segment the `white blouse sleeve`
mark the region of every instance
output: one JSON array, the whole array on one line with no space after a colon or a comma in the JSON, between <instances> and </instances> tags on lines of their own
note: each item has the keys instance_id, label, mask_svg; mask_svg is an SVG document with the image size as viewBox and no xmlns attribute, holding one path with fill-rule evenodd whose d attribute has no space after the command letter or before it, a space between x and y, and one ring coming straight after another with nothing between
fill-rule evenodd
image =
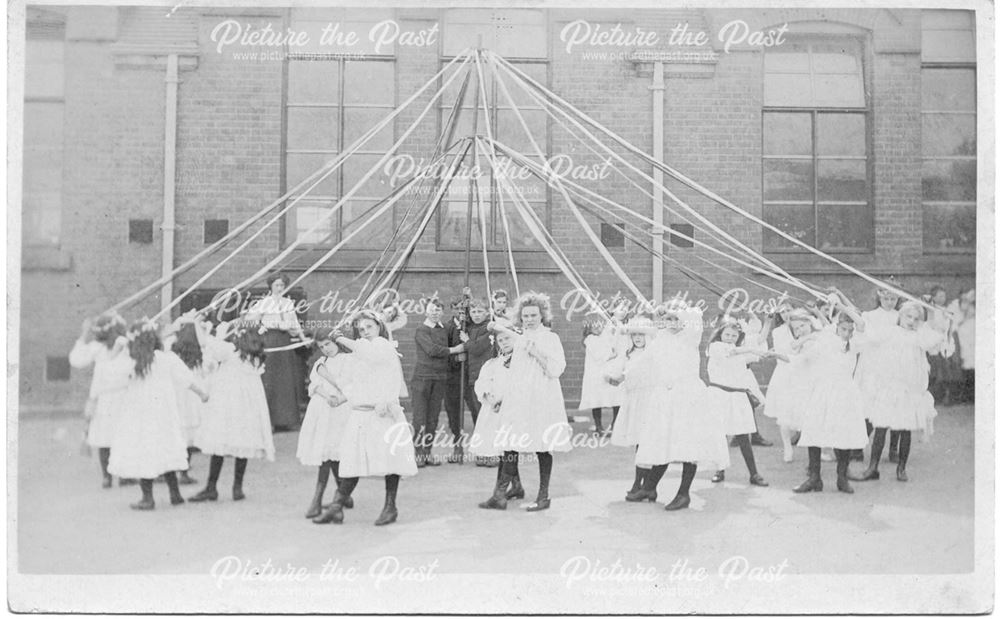
<instances>
[{"instance_id":1,"label":"white blouse sleeve","mask_svg":"<svg viewBox=\"0 0 1000 619\"><path fill-rule=\"evenodd\" d=\"M93 364L96 360L97 353L101 345L97 342L84 342L81 340L77 340L69 354L69 362L71 366L80 369L86 368Z\"/></svg>"},{"instance_id":2,"label":"white blouse sleeve","mask_svg":"<svg viewBox=\"0 0 1000 619\"><path fill-rule=\"evenodd\" d=\"M566 363L563 348L558 335L550 331L538 340L538 344L545 356L544 371L551 378L560 378L566 367Z\"/></svg>"}]
</instances>

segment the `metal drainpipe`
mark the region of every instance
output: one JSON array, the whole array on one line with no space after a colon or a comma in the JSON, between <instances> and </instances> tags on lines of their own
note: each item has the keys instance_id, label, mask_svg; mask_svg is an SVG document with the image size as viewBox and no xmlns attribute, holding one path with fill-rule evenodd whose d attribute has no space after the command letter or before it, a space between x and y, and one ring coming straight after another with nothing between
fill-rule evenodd
<instances>
[{"instance_id":1,"label":"metal drainpipe","mask_svg":"<svg viewBox=\"0 0 1000 619\"><path fill-rule=\"evenodd\" d=\"M178 54L170 54L167 59L165 113L164 170L164 196L162 226L163 239L162 252L162 277L168 277L174 268L175 208L176 145L177 125L178 80ZM168 279L161 289L161 309L166 307L173 299L173 281Z\"/></svg>"},{"instance_id":2,"label":"metal drainpipe","mask_svg":"<svg viewBox=\"0 0 1000 619\"><path fill-rule=\"evenodd\" d=\"M664 93L665 89L663 63L659 61L654 63L653 82L649 88L652 92L653 113L653 158L662 161L664 156ZM663 183L663 172L656 167L652 174L655 181L653 188L653 219L660 227L663 223L663 192L657 185ZM652 298L655 303L661 303L663 299L663 262L655 254L652 258ZM653 249L656 254L662 255L663 249L663 231L657 227L653 232Z\"/></svg>"}]
</instances>

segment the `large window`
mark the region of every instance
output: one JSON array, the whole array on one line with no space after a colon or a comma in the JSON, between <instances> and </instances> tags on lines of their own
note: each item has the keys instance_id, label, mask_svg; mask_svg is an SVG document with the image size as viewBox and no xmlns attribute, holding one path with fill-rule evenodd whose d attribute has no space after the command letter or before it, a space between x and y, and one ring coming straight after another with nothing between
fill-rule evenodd
<instances>
[{"instance_id":1,"label":"large window","mask_svg":"<svg viewBox=\"0 0 1000 619\"><path fill-rule=\"evenodd\" d=\"M869 159L871 132L862 41L845 35L789 39L785 44L768 49L764 55L763 168L763 218L790 236L826 251L870 251L872 244L872 195ZM796 246L773 232L764 230L764 249L771 251L794 250Z\"/></svg>"},{"instance_id":2,"label":"large window","mask_svg":"<svg viewBox=\"0 0 1000 619\"><path fill-rule=\"evenodd\" d=\"M464 49L482 46L510 60L514 65L540 83L548 84L547 44L545 14L538 10L453 9L445 13L443 44L445 58L449 60ZM490 105L491 131L498 141L534 158L536 153L514 110L515 106L524 119L537 146L548 156L548 131L547 112L510 78L504 77L503 81L514 102L513 107L484 65L486 95ZM469 222L468 181L456 179L441 206L438 219L438 249L457 250L465 248ZM500 207L499 188L489 173L489 164L481 158L479 168L485 172L481 180L488 203L487 248L499 250L507 247ZM512 179L529 205L546 224L549 220L547 184L533 177ZM505 192L503 198L512 248L519 250L542 250L536 240L515 210ZM472 134L476 76L472 74L452 142ZM443 129L463 85L461 75L442 96L439 115ZM481 229L477 209L473 206L471 244L476 248L482 248ZM483 101L481 96L477 134L487 136L482 113ZM471 153L467 167L472 168Z\"/></svg>"},{"instance_id":3,"label":"large window","mask_svg":"<svg viewBox=\"0 0 1000 619\"><path fill-rule=\"evenodd\" d=\"M61 229L63 157L64 81L64 23L60 15L34 9L29 11L26 34L25 59L23 191L23 237L26 245L43 246L56 246L60 243Z\"/></svg>"},{"instance_id":4,"label":"large window","mask_svg":"<svg viewBox=\"0 0 1000 619\"><path fill-rule=\"evenodd\" d=\"M922 15L922 71L921 76L923 247L926 252L974 252L976 238L976 80L973 12L968 11L924 11Z\"/></svg>"},{"instance_id":5,"label":"large window","mask_svg":"<svg viewBox=\"0 0 1000 619\"><path fill-rule=\"evenodd\" d=\"M290 190L343 151L395 108L395 72L394 49L383 46L377 55L366 35L375 23L392 17L371 11L295 9L292 13L292 29L309 33L315 47L290 49L287 71L285 181ZM312 233L307 233L338 200L358 183L394 142L394 123L390 123L298 203L287 218L286 231L308 244L332 244L340 241L390 193L389 180L382 165L337 213ZM393 228L393 208L371 224L349 242L348 247L375 248L385 245ZM334 45L320 45L320 33L330 24L335 24L340 32L356 32L360 43L349 49L340 49Z\"/></svg>"}]
</instances>

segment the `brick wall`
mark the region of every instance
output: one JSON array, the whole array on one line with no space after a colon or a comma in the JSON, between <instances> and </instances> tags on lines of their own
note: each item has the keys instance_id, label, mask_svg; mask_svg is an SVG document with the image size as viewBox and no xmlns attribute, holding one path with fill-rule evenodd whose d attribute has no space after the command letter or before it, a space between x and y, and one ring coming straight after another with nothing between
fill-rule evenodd
<instances>
[{"instance_id":1,"label":"brick wall","mask_svg":"<svg viewBox=\"0 0 1000 619\"><path fill-rule=\"evenodd\" d=\"M106 13L99 21L101 34L88 37L87 14L80 8L70 15L72 40L67 42L63 248L72 257L69 271L25 271L22 294L21 396L24 404L36 407L79 406L85 396L90 373L74 371L68 384L44 382L45 356L66 354L78 332L80 322L156 278L160 273L165 71L162 61L116 63ZM937 259L921 253L919 12L913 11L796 11L754 13L696 9L582 12L562 9L549 11L549 84L557 93L644 151L652 151L652 79L620 54L602 58L584 53L603 50L580 45L569 54L557 37L565 24L582 17L605 26L642 27L665 35L679 22L712 35L726 21L742 17L754 27L825 18L869 32L875 198L875 252L849 261L876 275L896 274L904 286L917 291L941 282L952 295L973 285L974 267L971 257ZM217 52L208 35L218 21L231 16L248 25L283 24L284 10L198 12L198 67L181 71L178 108L176 264L205 248L202 233L204 219L229 219L231 230L282 193L283 63L279 60L248 60ZM760 50L738 45L709 68L688 74L669 71L664 92L664 158L670 165L755 215L761 213L761 142L762 60ZM581 314L568 321L561 305L571 286L552 264L525 256L520 288L550 292L569 367L562 382L568 404L577 403L582 371ZM605 298L628 291L585 236L558 192L551 191L551 232L590 288ZM399 288L405 299L436 291L448 299L463 285L462 252L434 252L436 226L432 221ZM723 288L744 287L754 299L774 294L752 282L783 288L703 248L675 248L665 239L666 253ZM364 280L350 264L365 265L374 255L346 252L302 283L310 300L335 290L341 299L354 298ZM396 50L396 100L401 102L440 70L440 50L435 47L409 47ZM871 285L805 256L781 256L788 270L819 285L839 285L865 309L873 305ZM759 227L675 182L666 183L679 198L748 245L759 250L762 239ZM281 250L278 228L269 229L205 285L219 288L249 275ZM577 181L651 218L650 183L637 187L613 171L605 179ZM652 258L631 240L609 252L646 296L652 289ZM549 123L550 153L571 155L576 166L596 166L605 158L588 150L556 122ZM440 118L436 106L399 152L427 158L437 139ZM715 304L716 296L668 264L664 268L664 295L682 291ZM154 244L129 245L127 220L140 217L154 219ZM442 18L439 10L409 9L399 15L403 28L423 29ZM419 316L397 335L408 375L413 355L412 333ZM396 120L397 137L431 99L428 91ZM491 283L514 291L501 260L491 263ZM472 259L472 286L479 295L485 287L479 254ZM206 264L179 278L174 292L184 289L207 270ZM155 312L160 302L155 295L129 316ZM588 225L599 235L600 218L584 212ZM678 214L664 214L665 224L684 221ZM631 232L647 241L648 226ZM309 319L326 319L315 305ZM627 156L643 173L652 168Z\"/></svg>"}]
</instances>

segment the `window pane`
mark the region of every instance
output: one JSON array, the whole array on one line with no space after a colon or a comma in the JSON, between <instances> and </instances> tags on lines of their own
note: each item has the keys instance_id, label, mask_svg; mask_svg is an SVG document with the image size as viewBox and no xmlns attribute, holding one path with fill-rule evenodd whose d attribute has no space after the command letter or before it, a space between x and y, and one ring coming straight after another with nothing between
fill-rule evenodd
<instances>
[{"instance_id":1,"label":"window pane","mask_svg":"<svg viewBox=\"0 0 1000 619\"><path fill-rule=\"evenodd\" d=\"M393 214L394 207L390 207L380 215L373 219L374 213L384 206L384 202L357 200L346 203L342 208L343 233L341 238L346 238L353 230L360 229L358 233L346 243L344 247L363 248L383 248L387 243L394 229Z\"/></svg>"},{"instance_id":2,"label":"window pane","mask_svg":"<svg viewBox=\"0 0 1000 619\"><path fill-rule=\"evenodd\" d=\"M865 156L866 152L865 130L866 118L864 114L834 114L824 113L818 115L817 154L821 156Z\"/></svg>"},{"instance_id":3,"label":"window pane","mask_svg":"<svg viewBox=\"0 0 1000 619\"><path fill-rule=\"evenodd\" d=\"M520 120L512 110L498 110L497 115L497 127L496 138L501 142L512 148L532 157L536 156L536 151ZM521 114L535 143L543 153L547 152L547 113L543 111L521 110Z\"/></svg>"},{"instance_id":4,"label":"window pane","mask_svg":"<svg viewBox=\"0 0 1000 619\"><path fill-rule=\"evenodd\" d=\"M834 42L819 42L812 44L812 52L813 72L820 74L848 74L861 75L860 50L856 41L845 40Z\"/></svg>"},{"instance_id":5,"label":"window pane","mask_svg":"<svg viewBox=\"0 0 1000 619\"><path fill-rule=\"evenodd\" d=\"M331 237L335 230L336 215L329 217L324 222L320 221L334 203L328 203L303 200L295 206L295 226L297 238L304 243L329 243L335 241L337 237ZM316 230L308 232L315 224Z\"/></svg>"},{"instance_id":6,"label":"window pane","mask_svg":"<svg viewBox=\"0 0 1000 619\"><path fill-rule=\"evenodd\" d=\"M923 228L923 245L925 250L942 250L965 249L974 250L976 238L976 213L974 204L953 204L951 205L924 205Z\"/></svg>"},{"instance_id":7,"label":"window pane","mask_svg":"<svg viewBox=\"0 0 1000 619\"><path fill-rule=\"evenodd\" d=\"M63 102L26 102L24 106L23 197L22 210L24 239L29 243L56 244L60 241L61 222L63 158Z\"/></svg>"},{"instance_id":8,"label":"window pane","mask_svg":"<svg viewBox=\"0 0 1000 619\"><path fill-rule=\"evenodd\" d=\"M922 138L923 152L925 156L941 155L948 156L976 156L976 117L968 114L957 115L947 114L924 114L922 118Z\"/></svg>"},{"instance_id":9,"label":"window pane","mask_svg":"<svg viewBox=\"0 0 1000 619\"><path fill-rule=\"evenodd\" d=\"M768 106L810 106L812 102L811 82L807 74L775 74L765 74L764 93L764 104Z\"/></svg>"},{"instance_id":10,"label":"window pane","mask_svg":"<svg viewBox=\"0 0 1000 619\"><path fill-rule=\"evenodd\" d=\"M288 64L288 104L303 103L320 103L337 104L339 88L339 61L298 61L290 60Z\"/></svg>"},{"instance_id":11,"label":"window pane","mask_svg":"<svg viewBox=\"0 0 1000 619\"><path fill-rule=\"evenodd\" d=\"M380 122L394 110L390 108L344 108L345 117L344 126L345 137L344 142L345 148ZM394 119L360 148L364 151L388 151L394 143L393 133Z\"/></svg>"},{"instance_id":12,"label":"window pane","mask_svg":"<svg viewBox=\"0 0 1000 619\"><path fill-rule=\"evenodd\" d=\"M976 201L976 162L972 160L931 160L923 162L923 201Z\"/></svg>"},{"instance_id":13,"label":"window pane","mask_svg":"<svg viewBox=\"0 0 1000 619\"><path fill-rule=\"evenodd\" d=\"M286 159L286 185L289 190L318 170L336 156L331 154L301 154L289 153ZM339 195L338 181L339 175L339 170L331 173L308 194L316 198L320 196L333 197ZM308 185L301 190L308 190Z\"/></svg>"},{"instance_id":14,"label":"window pane","mask_svg":"<svg viewBox=\"0 0 1000 619\"><path fill-rule=\"evenodd\" d=\"M824 250L847 249L865 249L870 247L870 239L872 228L871 210L868 205L820 205L818 212L818 247Z\"/></svg>"},{"instance_id":15,"label":"window pane","mask_svg":"<svg viewBox=\"0 0 1000 619\"><path fill-rule=\"evenodd\" d=\"M349 105L366 103L373 104L384 104L395 105L394 62L373 62L347 61L345 71L345 90L344 103Z\"/></svg>"},{"instance_id":16,"label":"window pane","mask_svg":"<svg viewBox=\"0 0 1000 619\"><path fill-rule=\"evenodd\" d=\"M944 69L926 68L921 71L922 89L922 110L927 111L976 111L976 98L975 69Z\"/></svg>"},{"instance_id":17,"label":"window pane","mask_svg":"<svg viewBox=\"0 0 1000 619\"><path fill-rule=\"evenodd\" d=\"M287 111L287 149L292 150L323 150L338 151L338 108L298 107L289 107Z\"/></svg>"},{"instance_id":18,"label":"window pane","mask_svg":"<svg viewBox=\"0 0 1000 619\"><path fill-rule=\"evenodd\" d=\"M778 160L765 160L763 164L764 170L764 201L800 201L813 199L813 173L811 161Z\"/></svg>"},{"instance_id":19,"label":"window pane","mask_svg":"<svg viewBox=\"0 0 1000 619\"><path fill-rule=\"evenodd\" d=\"M815 241L815 216L812 204L779 205L773 204L764 204L764 218L767 222L800 241L813 245ZM795 248L794 244L782 238L770 230L765 230L764 243L766 248Z\"/></svg>"},{"instance_id":20,"label":"window pane","mask_svg":"<svg viewBox=\"0 0 1000 619\"><path fill-rule=\"evenodd\" d=\"M359 155L355 154L344 162L344 195L352 189L380 159L381 155ZM379 199L387 195L391 190L385 164L380 164L375 172L351 197L356 198L372 198Z\"/></svg>"},{"instance_id":21,"label":"window pane","mask_svg":"<svg viewBox=\"0 0 1000 619\"><path fill-rule=\"evenodd\" d=\"M501 78L517 108L532 107L540 108L542 104L535 100L530 93L537 92L530 86L524 86L512 76L507 75L501 68ZM547 85L547 65L538 63L515 63L516 68L527 75L532 79L543 85ZM506 96L498 86L495 95L498 108L510 108L510 104ZM473 99L469 98L470 104Z\"/></svg>"},{"instance_id":22,"label":"window pane","mask_svg":"<svg viewBox=\"0 0 1000 619\"><path fill-rule=\"evenodd\" d=\"M454 249L464 249L466 245L466 235L468 215L468 203L467 199L453 199L442 202L439 213L440 228L439 247ZM472 248L482 248L478 210L474 202L473 206L472 219L473 230L471 238ZM449 192L450 197L457 198L462 189L457 180L452 186L453 192Z\"/></svg>"},{"instance_id":23,"label":"window pane","mask_svg":"<svg viewBox=\"0 0 1000 619\"><path fill-rule=\"evenodd\" d=\"M811 114L803 113L765 113L763 119L764 155L812 155L812 137L811 122Z\"/></svg>"},{"instance_id":24,"label":"window pane","mask_svg":"<svg viewBox=\"0 0 1000 619\"><path fill-rule=\"evenodd\" d=\"M801 41L787 41L785 44L767 49L764 58L764 69L766 73L796 73L809 74L809 60L808 45Z\"/></svg>"},{"instance_id":25,"label":"window pane","mask_svg":"<svg viewBox=\"0 0 1000 619\"><path fill-rule=\"evenodd\" d=\"M507 214L510 231L511 244L514 249L531 250L542 250L541 246L516 209L505 200L505 205L510 209ZM545 203L532 202L528 204L541 220L543 226L547 224L545 214ZM497 217L497 224L500 228L497 238L498 245L502 248L506 249L506 240L503 234L502 223L498 212Z\"/></svg>"},{"instance_id":26,"label":"window pane","mask_svg":"<svg viewBox=\"0 0 1000 619\"><path fill-rule=\"evenodd\" d=\"M860 74L854 75L829 74L825 75L815 75L814 80L815 105L819 106L842 107L865 107L865 102L862 78Z\"/></svg>"},{"instance_id":27,"label":"window pane","mask_svg":"<svg viewBox=\"0 0 1000 619\"><path fill-rule=\"evenodd\" d=\"M867 181L866 162L862 160L819 160L818 164L818 201L856 201L867 202L869 194Z\"/></svg>"}]
</instances>

